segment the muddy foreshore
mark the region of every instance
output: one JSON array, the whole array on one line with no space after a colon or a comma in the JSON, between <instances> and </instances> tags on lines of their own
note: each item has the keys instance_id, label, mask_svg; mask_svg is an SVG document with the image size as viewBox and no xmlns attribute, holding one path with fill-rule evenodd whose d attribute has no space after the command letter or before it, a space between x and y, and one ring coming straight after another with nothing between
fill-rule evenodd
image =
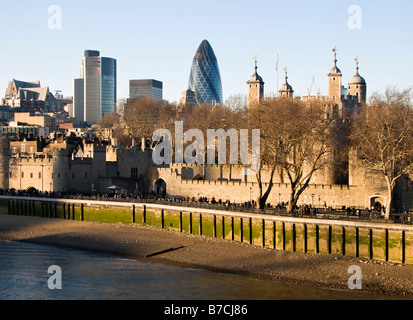
<instances>
[{"instance_id":1,"label":"muddy foreshore","mask_svg":"<svg viewBox=\"0 0 413 320\"><path fill-rule=\"evenodd\" d=\"M18 216L0 215L0 241L25 241L40 244L61 246L113 255L152 263L163 263L183 267L199 268L242 276L293 284L349 291L348 282L350 275L347 270L354 265L360 266L362 273L362 292L380 294L380 299L409 298L413 299L413 265L407 265L334 255L320 254L308 254L279 251L226 240L179 233L150 227L48 219Z\"/></svg>"}]
</instances>

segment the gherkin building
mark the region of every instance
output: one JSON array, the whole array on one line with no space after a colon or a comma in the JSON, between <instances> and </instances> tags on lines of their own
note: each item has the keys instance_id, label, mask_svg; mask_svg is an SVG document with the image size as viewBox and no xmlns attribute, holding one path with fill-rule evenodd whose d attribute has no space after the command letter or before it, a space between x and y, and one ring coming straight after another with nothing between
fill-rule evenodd
<instances>
[{"instance_id":1,"label":"gherkin building","mask_svg":"<svg viewBox=\"0 0 413 320\"><path fill-rule=\"evenodd\" d=\"M195 93L198 104L206 103L204 104L223 104L223 99L222 86L220 73L217 59L211 46L207 40L204 40L200 45L193 60L190 76L188 87Z\"/></svg>"}]
</instances>

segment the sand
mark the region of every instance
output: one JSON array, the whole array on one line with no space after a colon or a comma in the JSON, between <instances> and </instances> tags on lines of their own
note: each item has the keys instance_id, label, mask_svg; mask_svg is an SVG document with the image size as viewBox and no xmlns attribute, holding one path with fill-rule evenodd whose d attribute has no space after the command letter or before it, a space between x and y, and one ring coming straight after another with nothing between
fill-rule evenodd
<instances>
[{"instance_id":1,"label":"sand","mask_svg":"<svg viewBox=\"0 0 413 320\"><path fill-rule=\"evenodd\" d=\"M151 263L161 263L184 267L199 268L258 279L324 288L351 291L348 287L348 281L351 276L348 272L349 266L358 265L362 272L362 287L361 292L381 294L380 298L413 298L413 265L407 265L334 255L285 252L231 241L181 233L149 227L49 219L30 217L0 215L0 241L25 241L33 243L68 247L113 255Z\"/></svg>"}]
</instances>

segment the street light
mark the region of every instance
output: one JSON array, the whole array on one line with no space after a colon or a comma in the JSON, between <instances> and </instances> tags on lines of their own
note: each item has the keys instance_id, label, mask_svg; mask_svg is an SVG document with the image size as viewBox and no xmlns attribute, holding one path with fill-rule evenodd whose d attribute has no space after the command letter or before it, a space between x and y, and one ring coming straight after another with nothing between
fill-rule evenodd
<instances>
[{"instance_id":1,"label":"street light","mask_svg":"<svg viewBox=\"0 0 413 320\"><path fill-rule=\"evenodd\" d=\"M279 197L278 201L279 199L279 204L278 209L279 207L279 215L281 212L281 195L279 192Z\"/></svg>"},{"instance_id":2,"label":"street light","mask_svg":"<svg viewBox=\"0 0 413 320\"><path fill-rule=\"evenodd\" d=\"M312 215L314 215L314 196L315 196L313 192L312 197Z\"/></svg>"}]
</instances>

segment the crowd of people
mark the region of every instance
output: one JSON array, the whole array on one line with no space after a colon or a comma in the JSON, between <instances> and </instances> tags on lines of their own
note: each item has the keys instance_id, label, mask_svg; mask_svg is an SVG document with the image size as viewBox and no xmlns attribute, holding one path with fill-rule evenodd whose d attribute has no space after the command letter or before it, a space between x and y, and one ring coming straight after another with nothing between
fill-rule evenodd
<instances>
[{"instance_id":1,"label":"crowd of people","mask_svg":"<svg viewBox=\"0 0 413 320\"><path fill-rule=\"evenodd\" d=\"M178 196L167 198L161 196L153 192L147 194L141 192L137 194L114 193L100 194L90 194L51 192L42 192L34 189L28 190L17 190L13 189L5 190L0 189L0 195L22 196L35 197L62 198L79 199L106 200L146 202L175 204L179 204L187 206L214 206L221 209L226 208L232 210L236 209L251 210L255 212L258 207L257 201L253 200L238 203L227 200L218 199L214 197L209 198L204 196L193 197L186 197ZM315 216L320 213L324 213L332 210L325 205L319 209L307 204L295 206L294 214L301 216ZM282 202L274 206L268 203L262 213L286 213L287 203ZM356 217L360 218L361 214L361 210L353 207L344 207L339 210L334 210L340 212L348 217ZM372 207L368 212L373 220L385 212L385 207Z\"/></svg>"}]
</instances>

